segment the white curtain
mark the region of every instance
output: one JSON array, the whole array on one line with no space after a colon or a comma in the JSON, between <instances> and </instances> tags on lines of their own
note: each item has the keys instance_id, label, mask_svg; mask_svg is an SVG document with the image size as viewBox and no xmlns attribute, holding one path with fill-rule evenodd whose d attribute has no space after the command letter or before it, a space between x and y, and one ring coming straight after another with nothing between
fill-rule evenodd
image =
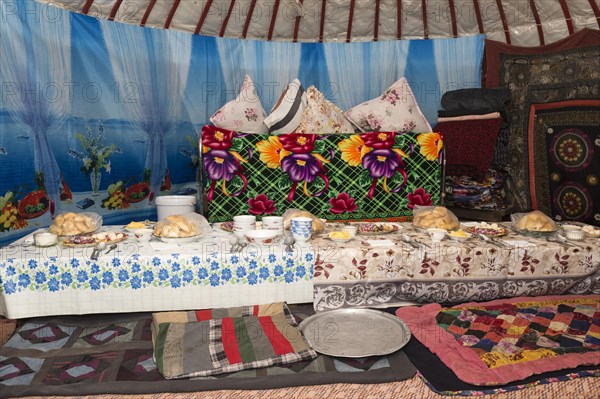
<instances>
[{"instance_id":1,"label":"white curtain","mask_svg":"<svg viewBox=\"0 0 600 399\"><path fill-rule=\"evenodd\" d=\"M336 88L334 101L341 108L346 110L360 103L380 95L386 89L397 80L404 76L407 61L410 42L405 40L393 40L388 41L361 43L324 43L323 45L328 74L332 85Z\"/></svg>"},{"instance_id":2,"label":"white curtain","mask_svg":"<svg viewBox=\"0 0 600 399\"><path fill-rule=\"evenodd\" d=\"M441 95L448 91L467 88L476 88L481 86L481 74L482 66L484 41L482 35L473 36L454 39L437 39L433 41L434 56L438 79L440 86Z\"/></svg>"},{"instance_id":3,"label":"white curtain","mask_svg":"<svg viewBox=\"0 0 600 399\"><path fill-rule=\"evenodd\" d=\"M71 109L69 92L71 81L71 66L70 17L68 13L48 6L36 5L37 9L33 13L30 7L15 3L16 7L10 9L2 7L0 27L0 78L4 91L2 103L16 122L27 126L33 135L34 151L34 166L37 173L43 173L45 189L49 198L54 204L50 210L56 209L60 203L61 174L48 140L48 133L62 125ZM41 15L52 16L44 19Z\"/></svg>"},{"instance_id":4,"label":"white curtain","mask_svg":"<svg viewBox=\"0 0 600 399\"><path fill-rule=\"evenodd\" d=\"M187 83L191 54L191 35L179 32L143 28L101 20L101 26L111 62L113 74L120 88L130 94L133 89L136 96L124 96L123 104L134 127L148 136L145 168L151 172L150 183L152 192L157 193L167 168L165 136L176 127L181 116L185 88Z\"/></svg>"},{"instance_id":5,"label":"white curtain","mask_svg":"<svg viewBox=\"0 0 600 399\"><path fill-rule=\"evenodd\" d=\"M259 98L267 113L278 98L285 85L298 77L301 54L301 45L297 43L279 42L265 42L261 41L217 38L216 41L227 95L222 99L226 102L236 97L246 74L250 75L255 84Z\"/></svg>"}]
</instances>

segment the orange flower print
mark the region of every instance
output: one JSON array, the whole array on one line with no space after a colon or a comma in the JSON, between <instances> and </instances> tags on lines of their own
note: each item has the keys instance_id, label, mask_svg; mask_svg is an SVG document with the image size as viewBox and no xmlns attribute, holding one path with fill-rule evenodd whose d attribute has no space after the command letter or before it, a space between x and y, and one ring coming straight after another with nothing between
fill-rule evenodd
<instances>
[{"instance_id":1,"label":"orange flower print","mask_svg":"<svg viewBox=\"0 0 600 399\"><path fill-rule=\"evenodd\" d=\"M440 152L443 147L443 142L442 138L440 134L431 132L432 133L424 133L417 136L417 140L420 146L420 153L425 156L428 161L433 161L437 160Z\"/></svg>"},{"instance_id":2,"label":"orange flower print","mask_svg":"<svg viewBox=\"0 0 600 399\"><path fill-rule=\"evenodd\" d=\"M351 166L358 166L362 164L362 159L364 155L370 152L371 148L365 145L365 143L362 138L358 135L351 135L350 138L342 140L338 144L342 154L342 159L346 162Z\"/></svg>"},{"instance_id":3,"label":"orange flower print","mask_svg":"<svg viewBox=\"0 0 600 399\"><path fill-rule=\"evenodd\" d=\"M257 143L256 146L257 149L260 153L260 160L266 164L270 168L275 169L279 168L281 164L281 160L290 154L290 152L284 149L282 144L277 136L270 136L267 140L263 140Z\"/></svg>"}]
</instances>

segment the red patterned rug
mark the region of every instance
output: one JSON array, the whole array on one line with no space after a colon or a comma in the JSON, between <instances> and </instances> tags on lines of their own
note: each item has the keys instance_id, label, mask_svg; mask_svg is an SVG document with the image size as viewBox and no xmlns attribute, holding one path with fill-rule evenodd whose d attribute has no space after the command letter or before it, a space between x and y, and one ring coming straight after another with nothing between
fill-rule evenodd
<instances>
[{"instance_id":1,"label":"red patterned rug","mask_svg":"<svg viewBox=\"0 0 600 399\"><path fill-rule=\"evenodd\" d=\"M481 303L469 303L443 309L439 304L431 304L420 307L399 308L395 314L407 323L413 335L453 371L460 380L475 385L499 385L523 379L535 374L587 365L600 365L600 299L596 296L546 296L542 297L505 299Z\"/></svg>"}]
</instances>

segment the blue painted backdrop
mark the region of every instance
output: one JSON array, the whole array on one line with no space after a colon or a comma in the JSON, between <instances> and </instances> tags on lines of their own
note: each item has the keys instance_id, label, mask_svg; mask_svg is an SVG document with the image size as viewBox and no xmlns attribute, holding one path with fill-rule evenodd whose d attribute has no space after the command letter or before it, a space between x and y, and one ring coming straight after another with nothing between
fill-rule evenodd
<instances>
[{"instance_id":1,"label":"blue painted backdrop","mask_svg":"<svg viewBox=\"0 0 600 399\"><path fill-rule=\"evenodd\" d=\"M483 35L466 38L341 44L333 43L278 43L207 37L120 24L71 13L26 0L0 5L0 51L0 243L5 243L32 230L49 225L53 214L70 210L99 212L107 223L126 223L133 219L154 218L153 198L158 195L194 192L197 188L197 141L199 132L210 116L226 102L235 98L246 73L253 77L265 110L270 110L285 84L298 77L306 88L313 83L332 101L344 109L377 96L400 77L406 76L426 117L434 125L442 93L449 89L479 87L483 49Z\"/></svg>"}]
</instances>

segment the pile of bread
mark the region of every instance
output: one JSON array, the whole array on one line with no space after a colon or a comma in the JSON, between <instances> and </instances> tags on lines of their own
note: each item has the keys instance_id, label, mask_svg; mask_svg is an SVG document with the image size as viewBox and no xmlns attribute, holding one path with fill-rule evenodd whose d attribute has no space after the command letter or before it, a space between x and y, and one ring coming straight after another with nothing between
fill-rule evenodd
<instances>
[{"instance_id":1,"label":"pile of bread","mask_svg":"<svg viewBox=\"0 0 600 399\"><path fill-rule=\"evenodd\" d=\"M83 214L77 214L72 212L68 212L63 214L58 215L54 220L48 231L51 233L61 236L68 236L84 234L94 231L99 227L98 224L99 217Z\"/></svg>"},{"instance_id":2,"label":"pile of bread","mask_svg":"<svg viewBox=\"0 0 600 399\"><path fill-rule=\"evenodd\" d=\"M156 224L155 229L155 235L167 238L180 238L191 237L199 234L199 228L197 224L180 215L170 215Z\"/></svg>"},{"instance_id":3,"label":"pile of bread","mask_svg":"<svg viewBox=\"0 0 600 399\"><path fill-rule=\"evenodd\" d=\"M448 231L457 229L460 227L460 223L455 215L445 207L437 206L436 207L423 209L418 209L414 212L413 225L422 229L437 228L448 230Z\"/></svg>"},{"instance_id":4,"label":"pile of bread","mask_svg":"<svg viewBox=\"0 0 600 399\"><path fill-rule=\"evenodd\" d=\"M528 231L543 232L549 232L556 231L558 227L554 221L549 217L540 211L536 210L523 215L522 217L516 217L514 220L514 227L520 230Z\"/></svg>"}]
</instances>

